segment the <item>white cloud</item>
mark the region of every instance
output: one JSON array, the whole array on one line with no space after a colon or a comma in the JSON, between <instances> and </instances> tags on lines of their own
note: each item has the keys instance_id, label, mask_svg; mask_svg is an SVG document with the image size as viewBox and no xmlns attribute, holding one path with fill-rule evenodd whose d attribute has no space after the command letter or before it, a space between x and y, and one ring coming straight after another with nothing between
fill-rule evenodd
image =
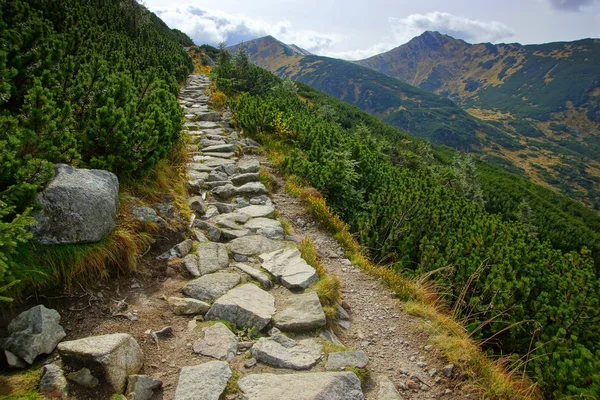
<instances>
[{"instance_id":1,"label":"white cloud","mask_svg":"<svg viewBox=\"0 0 600 400\"><path fill-rule=\"evenodd\" d=\"M174 7L159 7L155 9L149 8L171 27L179 29L187 34L198 44L208 43L214 45L223 42L232 45L267 35L271 35L286 43L295 44L311 52L319 52L341 41L345 38L340 34L324 33L304 29L296 30L290 21L283 18L273 24L260 18L251 18L240 15L235 15L211 9L197 7L192 5Z\"/></svg>"},{"instance_id":2,"label":"white cloud","mask_svg":"<svg viewBox=\"0 0 600 400\"><path fill-rule=\"evenodd\" d=\"M588 6L592 6L600 3L600 0L547 0L550 6L558 10L565 11L573 11L578 12L583 11L584 8Z\"/></svg>"},{"instance_id":3,"label":"white cloud","mask_svg":"<svg viewBox=\"0 0 600 400\"><path fill-rule=\"evenodd\" d=\"M473 20L453 15L449 13L436 11L425 14L412 14L405 18L389 18L396 41L400 44L404 43L426 31L437 31L451 36L455 38L462 39L471 43L486 42L494 42L511 37L515 34L509 27L502 23L497 21L487 21Z\"/></svg>"},{"instance_id":4,"label":"white cloud","mask_svg":"<svg viewBox=\"0 0 600 400\"><path fill-rule=\"evenodd\" d=\"M378 43L365 49L358 49L346 51L324 51L320 53L320 55L347 60L359 60L363 59L388 51L397 46L397 44L382 42L383 43Z\"/></svg>"}]
</instances>

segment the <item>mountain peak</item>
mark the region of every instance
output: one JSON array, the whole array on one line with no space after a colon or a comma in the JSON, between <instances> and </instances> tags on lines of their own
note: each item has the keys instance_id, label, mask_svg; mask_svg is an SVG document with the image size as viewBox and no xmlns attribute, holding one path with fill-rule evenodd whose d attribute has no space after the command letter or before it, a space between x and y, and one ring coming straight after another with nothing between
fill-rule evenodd
<instances>
[{"instance_id":1,"label":"mountain peak","mask_svg":"<svg viewBox=\"0 0 600 400\"><path fill-rule=\"evenodd\" d=\"M425 31L420 35L412 39L407 43L410 45L415 45L424 46L429 48L436 49L440 47L445 43L454 38L436 31Z\"/></svg>"}]
</instances>

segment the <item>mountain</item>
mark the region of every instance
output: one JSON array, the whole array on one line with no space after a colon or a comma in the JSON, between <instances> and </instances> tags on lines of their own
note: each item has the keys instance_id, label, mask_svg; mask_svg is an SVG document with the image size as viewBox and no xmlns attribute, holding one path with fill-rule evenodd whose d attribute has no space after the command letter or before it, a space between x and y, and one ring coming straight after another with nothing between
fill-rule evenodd
<instances>
[{"instance_id":1,"label":"mountain","mask_svg":"<svg viewBox=\"0 0 600 400\"><path fill-rule=\"evenodd\" d=\"M592 39L535 45L505 44L472 44L435 32L425 32L404 45L356 63L453 100L471 114L517 136L522 145L517 148L504 147L500 149L484 148L486 152L509 159L536 180L541 180L559 187L574 197L584 199L586 195L598 205L600 191L600 68L600 40Z\"/></svg>"}]
</instances>

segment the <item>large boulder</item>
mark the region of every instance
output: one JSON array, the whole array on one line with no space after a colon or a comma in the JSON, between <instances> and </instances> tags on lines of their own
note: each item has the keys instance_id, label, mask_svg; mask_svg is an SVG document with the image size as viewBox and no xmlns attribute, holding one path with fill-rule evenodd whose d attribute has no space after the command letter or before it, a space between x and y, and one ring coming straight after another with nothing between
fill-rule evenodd
<instances>
[{"instance_id":1,"label":"large boulder","mask_svg":"<svg viewBox=\"0 0 600 400\"><path fill-rule=\"evenodd\" d=\"M55 164L55 177L45 190L38 195L38 200L45 208L41 211L34 214L37 224L32 226L31 230L35 241L44 244L62 244L89 243L99 241L111 233L114 227L118 206L119 183L115 174L104 170L80 169L64 164Z\"/></svg>"},{"instance_id":2,"label":"large boulder","mask_svg":"<svg viewBox=\"0 0 600 400\"><path fill-rule=\"evenodd\" d=\"M270 374L254 374L246 376L238 381L238 386L243 394L244 400L282 400L286 399L303 400L365 400L358 377L352 372L319 372L315 373L289 374L280 375Z\"/></svg>"},{"instance_id":3,"label":"large boulder","mask_svg":"<svg viewBox=\"0 0 600 400\"><path fill-rule=\"evenodd\" d=\"M240 327L254 327L261 331L271 320L272 316L276 310L274 305L275 301L272 295L253 284L248 283L231 290L223 296L216 300L206 315L205 319L222 319L233 323Z\"/></svg>"},{"instance_id":4,"label":"large boulder","mask_svg":"<svg viewBox=\"0 0 600 400\"><path fill-rule=\"evenodd\" d=\"M316 292L308 292L292 296L286 300L286 307L277 313L273 318L275 327L287 331L297 331L317 329L326 325L326 317L324 313L318 296Z\"/></svg>"},{"instance_id":5,"label":"large boulder","mask_svg":"<svg viewBox=\"0 0 600 400\"><path fill-rule=\"evenodd\" d=\"M177 386L174 397L175 400L219 400L227 385L227 383L232 376L231 370L227 362L223 361L212 361L200 365L183 367L180 372Z\"/></svg>"},{"instance_id":6,"label":"large boulder","mask_svg":"<svg viewBox=\"0 0 600 400\"><path fill-rule=\"evenodd\" d=\"M49 309L42 305L38 305L20 314L8 326L9 337L4 342L3 348L24 360L31 365L36 357L41 354L50 354L61 340L67 335L60 324L60 314L55 310Z\"/></svg>"},{"instance_id":7,"label":"large boulder","mask_svg":"<svg viewBox=\"0 0 600 400\"><path fill-rule=\"evenodd\" d=\"M58 352L66 366L73 369L88 368L94 376L100 380L101 384L105 383L109 385L110 389L117 393L123 393L127 382L127 376L137 374L143 366L143 356L141 348L131 335L122 333L90 337L72 341L63 342L58 345Z\"/></svg>"}]
</instances>

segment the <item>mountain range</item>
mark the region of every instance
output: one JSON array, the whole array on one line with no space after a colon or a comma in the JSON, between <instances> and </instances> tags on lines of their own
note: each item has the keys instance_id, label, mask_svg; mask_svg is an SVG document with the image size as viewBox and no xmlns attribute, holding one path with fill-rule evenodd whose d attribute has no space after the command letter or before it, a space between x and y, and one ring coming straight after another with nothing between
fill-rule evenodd
<instances>
[{"instance_id":1,"label":"mountain range","mask_svg":"<svg viewBox=\"0 0 600 400\"><path fill-rule=\"evenodd\" d=\"M253 40L229 48L234 52L243 47L254 62L278 75L302 82L354 105L413 135L461 150L518 174L526 176L535 182L562 192L589 205L600 208L600 68L600 40L594 39L537 45L503 44L472 44L435 32L426 32L401 46L364 60L353 62L314 55L294 45L287 45L270 36Z\"/></svg>"}]
</instances>

